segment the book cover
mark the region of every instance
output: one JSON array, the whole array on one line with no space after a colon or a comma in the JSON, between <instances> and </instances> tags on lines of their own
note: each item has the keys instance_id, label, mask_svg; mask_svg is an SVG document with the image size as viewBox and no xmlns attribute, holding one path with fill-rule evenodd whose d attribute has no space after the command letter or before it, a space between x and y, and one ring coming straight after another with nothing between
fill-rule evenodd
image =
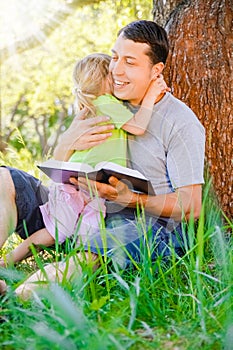
<instances>
[{"instance_id":1,"label":"book cover","mask_svg":"<svg viewBox=\"0 0 233 350\"><path fill-rule=\"evenodd\" d=\"M151 182L142 174L136 170L121 166L117 164L109 162L104 162L98 163L93 169L90 165L86 164L71 162L64 162L51 159L36 166L41 170L49 177L55 182L62 183L69 183L69 177L86 177L89 179L104 183L108 183L109 176L114 176L128 185L130 189L136 191L150 194L154 196L154 191Z\"/></svg>"}]
</instances>

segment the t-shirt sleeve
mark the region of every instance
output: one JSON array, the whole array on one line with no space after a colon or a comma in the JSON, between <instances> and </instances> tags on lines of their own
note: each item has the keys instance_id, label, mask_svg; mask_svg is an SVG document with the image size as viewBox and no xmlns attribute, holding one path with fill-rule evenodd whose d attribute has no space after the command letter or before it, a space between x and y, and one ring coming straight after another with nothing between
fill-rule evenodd
<instances>
[{"instance_id":1,"label":"t-shirt sleeve","mask_svg":"<svg viewBox=\"0 0 233 350\"><path fill-rule=\"evenodd\" d=\"M134 114L128 109L119 101L117 99L110 95L105 95L98 97L98 98L95 102L95 106L96 106L98 110L98 114L106 115L110 117L111 117L112 121L117 129L119 129L127 122L132 118Z\"/></svg>"},{"instance_id":2,"label":"t-shirt sleeve","mask_svg":"<svg viewBox=\"0 0 233 350\"><path fill-rule=\"evenodd\" d=\"M170 141L167 154L167 169L169 178L174 189L181 187L186 186L193 184L200 184L204 183L204 164L205 142L205 130L203 126L199 123L195 123L193 124L185 125L176 132L173 135Z\"/></svg>"}]
</instances>

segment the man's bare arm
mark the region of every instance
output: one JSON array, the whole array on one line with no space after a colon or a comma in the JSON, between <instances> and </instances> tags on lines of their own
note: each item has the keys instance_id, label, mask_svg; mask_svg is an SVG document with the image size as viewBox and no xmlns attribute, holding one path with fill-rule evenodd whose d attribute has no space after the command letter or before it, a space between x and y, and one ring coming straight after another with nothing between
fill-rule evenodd
<instances>
[{"instance_id":1,"label":"man's bare arm","mask_svg":"<svg viewBox=\"0 0 233 350\"><path fill-rule=\"evenodd\" d=\"M110 185L92 181L89 181L89 186L91 185L94 191L96 190L100 197L116 202L124 207L136 208L138 204L143 206L147 213L157 216L169 217L179 221L184 217L188 219L192 214L195 219L200 215L202 199L202 187L200 184L181 187L174 192L167 194L163 194L155 196L149 196L145 194L141 194L135 193L129 190L128 186L114 177L109 178ZM79 186L87 190L89 189L84 178L79 178Z\"/></svg>"},{"instance_id":2,"label":"man's bare arm","mask_svg":"<svg viewBox=\"0 0 233 350\"><path fill-rule=\"evenodd\" d=\"M179 188L175 192L167 194L163 194L155 196L151 196L139 195L139 203L141 202L147 212L157 216L170 217L175 220L179 221L183 218L189 219L191 215L195 220L200 216L202 201L202 185L191 185Z\"/></svg>"}]
</instances>

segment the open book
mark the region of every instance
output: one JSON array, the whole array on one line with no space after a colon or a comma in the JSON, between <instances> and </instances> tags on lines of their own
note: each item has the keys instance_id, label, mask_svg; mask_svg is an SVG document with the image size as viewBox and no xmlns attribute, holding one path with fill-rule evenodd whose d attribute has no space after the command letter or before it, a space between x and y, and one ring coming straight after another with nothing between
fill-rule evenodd
<instances>
[{"instance_id":1,"label":"open book","mask_svg":"<svg viewBox=\"0 0 233 350\"><path fill-rule=\"evenodd\" d=\"M111 162L101 162L97 164L94 168L87 164L72 162L66 162L50 159L37 166L40 169L55 182L62 183L69 183L69 177L86 177L89 179L104 183L108 183L109 176L114 176L128 185L130 189L135 191L147 193L153 195L154 191L151 182L142 174L138 171L125 167L119 165Z\"/></svg>"}]
</instances>

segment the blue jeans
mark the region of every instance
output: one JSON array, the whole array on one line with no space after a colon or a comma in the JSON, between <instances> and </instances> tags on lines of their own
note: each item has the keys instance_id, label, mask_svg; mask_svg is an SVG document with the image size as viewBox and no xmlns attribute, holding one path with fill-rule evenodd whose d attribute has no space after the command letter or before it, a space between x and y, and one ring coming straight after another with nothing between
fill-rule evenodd
<instances>
[{"instance_id":1,"label":"blue jeans","mask_svg":"<svg viewBox=\"0 0 233 350\"><path fill-rule=\"evenodd\" d=\"M103 255L105 254L110 257L122 267L126 267L132 259L136 262L142 261L142 256L144 253L150 256L153 261L159 256L166 257L170 256L173 249L178 256L183 255L184 239L185 232L183 232L181 223L170 225L169 221L164 218L158 218L142 214L137 216L136 210L125 208L120 212L112 214L108 214L105 220L105 228L100 229L85 245L87 247L94 253Z\"/></svg>"}]
</instances>

